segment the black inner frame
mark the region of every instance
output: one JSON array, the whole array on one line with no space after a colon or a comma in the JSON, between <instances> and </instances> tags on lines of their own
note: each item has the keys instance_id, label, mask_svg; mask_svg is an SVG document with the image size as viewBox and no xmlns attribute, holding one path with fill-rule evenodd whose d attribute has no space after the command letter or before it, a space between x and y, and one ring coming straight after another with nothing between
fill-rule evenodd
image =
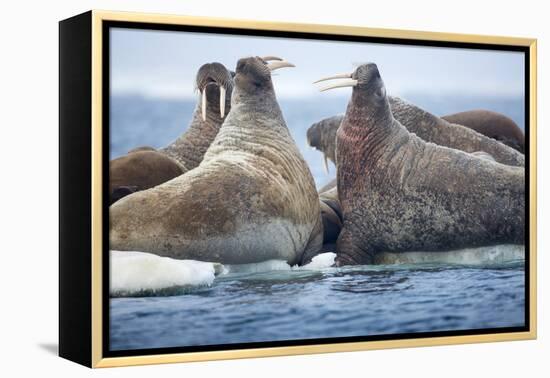
<instances>
[{"instance_id":1,"label":"black inner frame","mask_svg":"<svg viewBox=\"0 0 550 378\"><path fill-rule=\"evenodd\" d=\"M103 44L102 49L102 65L103 69L102 86L102 104L103 108L102 121L102 136L103 152L102 161L103 183L103 207L102 216L103 238L102 295L103 311L102 348L104 357L119 357L176 353L247 349L356 342L407 339L507 333L514 332L528 332L530 328L530 243L529 234L530 224L530 178L530 63L529 46L510 46L491 44L413 40L396 38L374 37L279 31L253 30L234 28L146 23L119 21L102 21ZM210 345L110 351L110 323L109 270L110 266L109 241L109 194L110 98L110 28L126 28L146 30L171 31L262 37L269 37L349 42L359 42L430 47L444 47L523 52L524 56L524 108L526 145L525 150L526 169L525 184L525 201L526 207L525 238L525 319L523 327L509 327L393 334L294 340L256 342Z\"/></svg>"}]
</instances>

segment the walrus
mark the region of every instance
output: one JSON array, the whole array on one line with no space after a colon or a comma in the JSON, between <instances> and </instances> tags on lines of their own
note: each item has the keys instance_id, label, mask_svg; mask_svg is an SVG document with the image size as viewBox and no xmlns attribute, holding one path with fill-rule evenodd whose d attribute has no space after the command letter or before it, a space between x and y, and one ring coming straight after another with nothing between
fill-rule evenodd
<instances>
[{"instance_id":1,"label":"walrus","mask_svg":"<svg viewBox=\"0 0 550 378\"><path fill-rule=\"evenodd\" d=\"M214 139L230 108L230 100L233 84L232 73L220 63L215 62L205 64L200 67L196 76L196 87L200 94L190 125L184 133L168 146L157 150L149 146L143 146L132 149L125 155L110 162L110 197L111 204L134 192L151 188L178 176L198 166L210 144Z\"/></svg>"},{"instance_id":2,"label":"walrus","mask_svg":"<svg viewBox=\"0 0 550 378\"><path fill-rule=\"evenodd\" d=\"M320 188L319 191L324 229L324 249L329 250L337 239L342 226L341 211L336 188L336 178L334 178ZM323 152L325 169L328 173L328 168L327 159L331 161L336 165L336 132L342 121L344 115L336 115L322 120L312 125L307 132L307 140L309 145ZM470 152L474 156L490 160L495 161L494 157L483 151ZM325 248L328 243L329 245Z\"/></svg>"},{"instance_id":3,"label":"walrus","mask_svg":"<svg viewBox=\"0 0 550 378\"><path fill-rule=\"evenodd\" d=\"M137 191L148 189L170 180L184 173L185 169L179 162L157 151L141 148L129 151L129 153L121 157L114 159L109 162L109 177L110 205L124 197Z\"/></svg>"},{"instance_id":4,"label":"walrus","mask_svg":"<svg viewBox=\"0 0 550 378\"><path fill-rule=\"evenodd\" d=\"M185 132L173 142L159 151L175 159L185 167L185 172L193 169L199 165L211 143L212 143L231 108L231 96L233 88L233 72L229 71L223 64L215 62L201 66L196 76L196 86L200 93L200 97L193 115L191 123Z\"/></svg>"},{"instance_id":5,"label":"walrus","mask_svg":"<svg viewBox=\"0 0 550 378\"><path fill-rule=\"evenodd\" d=\"M342 219L343 217L336 187L330 189L319 193L319 197L321 205L321 212L323 223L323 244L334 242L336 241L340 233L342 226Z\"/></svg>"},{"instance_id":6,"label":"walrus","mask_svg":"<svg viewBox=\"0 0 550 378\"><path fill-rule=\"evenodd\" d=\"M473 120L464 125L459 122L453 123L445 119L447 117L440 118L398 97L388 96L392 112L395 118L410 131L426 141L471 153L478 152L484 152L490 155L498 162L509 165L518 166L524 166L525 159L522 153L502 143L510 138L508 130L503 129L500 134L491 134L489 125L498 119L507 117L495 113L494 117L487 116L483 121L479 121L476 127L470 127L476 124ZM322 152L326 170L327 164L327 159L336 164L336 133L345 115L335 115L315 123L307 130L307 141L310 146ZM459 119L467 122L466 114L473 114L477 111L467 112ZM490 135L482 133L482 124L486 125L485 129ZM458 117L449 119L459 120ZM503 120L498 124L503 125Z\"/></svg>"},{"instance_id":7,"label":"walrus","mask_svg":"<svg viewBox=\"0 0 550 378\"><path fill-rule=\"evenodd\" d=\"M313 178L306 163L290 134L277 101L271 77L271 70L294 66L278 57L251 57L238 60L230 112L199 166L174 179L151 189L133 194L115 203L110 209L110 249L145 251L167 257L233 264L253 263L273 259L285 260L292 265L302 263L303 257L316 253L321 248L323 231L318 198Z\"/></svg>"},{"instance_id":8,"label":"walrus","mask_svg":"<svg viewBox=\"0 0 550 378\"><path fill-rule=\"evenodd\" d=\"M476 157L462 151L427 142L408 130L394 117L384 84L376 64L371 63L360 66L342 82L329 85L322 90L346 86L354 87L343 121L337 132L337 151L338 155L337 188L343 216L343 226L336 244L336 265L371 264L378 252L439 251L498 244L523 244L525 236L525 170L521 167L515 167Z\"/></svg>"},{"instance_id":9,"label":"walrus","mask_svg":"<svg viewBox=\"0 0 550 378\"><path fill-rule=\"evenodd\" d=\"M306 141L309 146L319 151L323 154L323 160L325 172L328 173L329 170L328 165L328 159L336 166L336 132L342 121L344 115L341 114L323 119L311 125L306 132Z\"/></svg>"},{"instance_id":10,"label":"walrus","mask_svg":"<svg viewBox=\"0 0 550 378\"><path fill-rule=\"evenodd\" d=\"M443 119L451 123L463 125L485 135L501 142L523 153L525 149L525 137L523 132L513 120L502 114L493 111L481 109L476 109L452 114L441 117Z\"/></svg>"}]
</instances>

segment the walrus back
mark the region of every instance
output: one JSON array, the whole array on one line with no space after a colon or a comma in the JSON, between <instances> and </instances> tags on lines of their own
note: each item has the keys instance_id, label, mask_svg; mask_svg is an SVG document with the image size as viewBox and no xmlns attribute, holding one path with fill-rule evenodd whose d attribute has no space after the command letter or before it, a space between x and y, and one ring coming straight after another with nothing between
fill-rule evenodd
<instances>
[{"instance_id":1,"label":"walrus back","mask_svg":"<svg viewBox=\"0 0 550 378\"><path fill-rule=\"evenodd\" d=\"M504 164L516 166L525 166L525 158L523 154L516 150L498 141L460 124L450 123L444 119L437 117L422 109L397 97L389 97L391 111L395 119L401 123L409 132L414 133L424 140L430 142L443 146L471 153L472 152L483 151L494 157L496 161Z\"/></svg>"},{"instance_id":2,"label":"walrus back","mask_svg":"<svg viewBox=\"0 0 550 378\"><path fill-rule=\"evenodd\" d=\"M113 160L109 162L109 182L111 198L111 204L122 198L115 195L118 188L133 188L127 194L136 191L152 188L184 173L184 167L174 160L152 149L146 149L142 147L141 149L129 152L128 154Z\"/></svg>"},{"instance_id":3,"label":"walrus back","mask_svg":"<svg viewBox=\"0 0 550 378\"><path fill-rule=\"evenodd\" d=\"M522 153L524 152L525 138L523 132L513 120L502 114L487 110L477 109L476 110L466 111L452 114L440 117L450 123L463 125L472 129L484 135L499 141L517 150Z\"/></svg>"}]
</instances>

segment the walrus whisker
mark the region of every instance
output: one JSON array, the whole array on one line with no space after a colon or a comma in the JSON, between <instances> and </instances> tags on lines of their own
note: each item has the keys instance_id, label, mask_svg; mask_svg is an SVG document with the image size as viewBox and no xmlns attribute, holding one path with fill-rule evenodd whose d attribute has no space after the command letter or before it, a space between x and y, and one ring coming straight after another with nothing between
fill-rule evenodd
<instances>
[{"instance_id":1,"label":"walrus whisker","mask_svg":"<svg viewBox=\"0 0 550 378\"><path fill-rule=\"evenodd\" d=\"M357 85L358 81L359 80L352 79L348 79L340 82L334 83L333 83L319 89L321 92L332 89L336 88L347 87L353 87Z\"/></svg>"},{"instance_id":2,"label":"walrus whisker","mask_svg":"<svg viewBox=\"0 0 550 378\"><path fill-rule=\"evenodd\" d=\"M220 86L220 116L222 119L225 115L225 105L226 93L226 89L224 86Z\"/></svg>"},{"instance_id":3,"label":"walrus whisker","mask_svg":"<svg viewBox=\"0 0 550 378\"><path fill-rule=\"evenodd\" d=\"M205 87L202 91L201 95L202 95L201 103L202 117L203 121L206 121L206 114L207 100L206 89Z\"/></svg>"},{"instance_id":4,"label":"walrus whisker","mask_svg":"<svg viewBox=\"0 0 550 378\"><path fill-rule=\"evenodd\" d=\"M266 65L269 70L272 71L282 68L287 67L295 67L295 65L287 61L281 60L282 61L277 61L270 63Z\"/></svg>"},{"instance_id":5,"label":"walrus whisker","mask_svg":"<svg viewBox=\"0 0 550 378\"><path fill-rule=\"evenodd\" d=\"M338 74L331 76L319 79L313 82L313 84L319 83L320 82L334 79L338 79L351 78L353 74L349 73L341 73L343 74Z\"/></svg>"},{"instance_id":6,"label":"walrus whisker","mask_svg":"<svg viewBox=\"0 0 550 378\"><path fill-rule=\"evenodd\" d=\"M274 60L279 61L283 61L283 59L279 57L275 56L265 56L260 58L264 61L265 61L265 62Z\"/></svg>"}]
</instances>

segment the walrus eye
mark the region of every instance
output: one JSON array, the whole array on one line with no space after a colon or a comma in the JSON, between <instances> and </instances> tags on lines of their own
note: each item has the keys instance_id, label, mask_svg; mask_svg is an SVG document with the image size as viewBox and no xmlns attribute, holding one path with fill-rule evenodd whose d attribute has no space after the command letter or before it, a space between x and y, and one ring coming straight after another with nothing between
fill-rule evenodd
<instances>
[{"instance_id":1,"label":"walrus eye","mask_svg":"<svg viewBox=\"0 0 550 378\"><path fill-rule=\"evenodd\" d=\"M236 71L240 71L241 72L245 69L246 65L247 64L243 61L239 61L237 64Z\"/></svg>"},{"instance_id":2,"label":"walrus eye","mask_svg":"<svg viewBox=\"0 0 550 378\"><path fill-rule=\"evenodd\" d=\"M385 97L386 93L386 91L385 87L382 86L376 90L375 95L376 97L381 98Z\"/></svg>"}]
</instances>

